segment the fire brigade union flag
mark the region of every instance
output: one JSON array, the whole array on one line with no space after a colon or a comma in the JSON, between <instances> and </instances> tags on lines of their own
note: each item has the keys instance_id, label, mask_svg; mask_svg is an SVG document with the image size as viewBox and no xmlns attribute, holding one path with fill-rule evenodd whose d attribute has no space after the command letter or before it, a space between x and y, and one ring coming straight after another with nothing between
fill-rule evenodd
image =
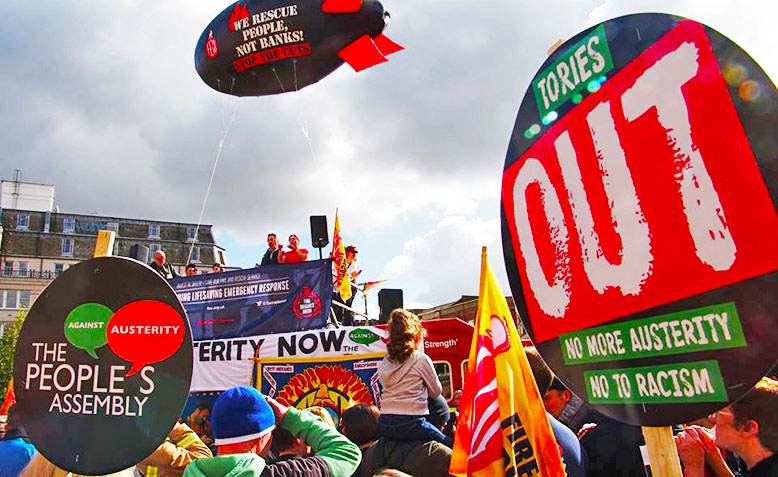
<instances>
[{"instance_id":1,"label":"fire brigade union flag","mask_svg":"<svg viewBox=\"0 0 778 477\"><path fill-rule=\"evenodd\" d=\"M472 476L476 477L538 475L546 477L566 475L560 452L552 431L538 390L505 298L489 266L484 247L482 257L479 302L475 325L476 332L472 342L456 437L449 472L459 477Z\"/></svg>"}]
</instances>

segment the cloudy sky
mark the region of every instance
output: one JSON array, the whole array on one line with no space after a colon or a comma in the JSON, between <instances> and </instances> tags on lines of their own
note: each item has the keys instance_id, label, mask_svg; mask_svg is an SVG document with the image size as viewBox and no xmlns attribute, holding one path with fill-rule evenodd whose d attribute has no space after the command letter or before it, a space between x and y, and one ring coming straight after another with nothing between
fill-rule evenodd
<instances>
[{"instance_id":1,"label":"cloudy sky","mask_svg":"<svg viewBox=\"0 0 778 477\"><path fill-rule=\"evenodd\" d=\"M480 246L485 245L507 291L499 229L499 198L505 154L518 107L549 46L603 20L629 13L658 11L682 15L705 23L736 41L775 79L778 75L778 35L774 24L778 7L773 0L730 1L718 0L382 0L393 19L385 34L405 48L386 63L356 74L347 64L317 84L293 94L235 99L212 90L199 79L193 64L194 46L204 27L229 3L215 0L123 0L100 2L6 0L0 4L0 178L11 179L15 168L23 171L23 180L55 184L61 211L197 223L221 136L227 133L202 222L212 224L219 244L226 248L229 265L247 267L261 259L268 231L284 237L297 232L310 247L309 215L327 215L331 230L337 208L345 241L359 245L364 280L390 279L385 286L404 289L406 307L438 305L478 291ZM378 308L374 291L369 306Z\"/></svg>"}]
</instances>

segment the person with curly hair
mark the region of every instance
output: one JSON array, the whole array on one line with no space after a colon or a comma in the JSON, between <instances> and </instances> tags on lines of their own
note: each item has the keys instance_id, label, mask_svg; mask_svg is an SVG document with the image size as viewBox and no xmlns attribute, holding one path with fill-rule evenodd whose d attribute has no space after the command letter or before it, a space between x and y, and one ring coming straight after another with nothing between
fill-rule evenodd
<instances>
[{"instance_id":1,"label":"person with curly hair","mask_svg":"<svg viewBox=\"0 0 778 477\"><path fill-rule=\"evenodd\" d=\"M436 398L442 393L442 387L431 360L426 354L419 350L420 344L426 333L419 318L414 314L402 308L391 311L388 322L389 338L387 346L387 354L379 365L377 374L383 388L381 399L381 414L378 427L379 437L401 441L435 441L451 447L454 442L426 419L429 415L428 398Z\"/></svg>"}]
</instances>

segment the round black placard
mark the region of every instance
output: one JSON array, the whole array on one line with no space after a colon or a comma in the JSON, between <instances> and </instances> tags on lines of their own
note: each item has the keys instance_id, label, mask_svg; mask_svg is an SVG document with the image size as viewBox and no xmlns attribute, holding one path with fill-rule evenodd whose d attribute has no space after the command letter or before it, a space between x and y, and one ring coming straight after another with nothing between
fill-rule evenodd
<instances>
[{"instance_id":1,"label":"round black placard","mask_svg":"<svg viewBox=\"0 0 778 477\"><path fill-rule=\"evenodd\" d=\"M637 425L660 426L688 422L721 408L745 394L778 359L778 334L773 332L778 301L778 217L775 206L778 181L778 104L775 86L753 59L728 38L698 22L665 14L636 14L613 19L581 32L560 46L538 70L521 104L509 146L503 176L501 218L506 267L518 310L541 354L566 385L604 414Z\"/></svg>"},{"instance_id":2,"label":"round black placard","mask_svg":"<svg viewBox=\"0 0 778 477\"><path fill-rule=\"evenodd\" d=\"M18 340L14 365L14 388L24 426L37 449L49 460L59 467L75 473L91 475L112 473L136 464L152 453L164 440L180 415L186 400L192 375L192 347L191 334L183 307L166 281L144 264L126 258L108 257L88 260L72 266L48 286L30 309Z\"/></svg>"}]
</instances>

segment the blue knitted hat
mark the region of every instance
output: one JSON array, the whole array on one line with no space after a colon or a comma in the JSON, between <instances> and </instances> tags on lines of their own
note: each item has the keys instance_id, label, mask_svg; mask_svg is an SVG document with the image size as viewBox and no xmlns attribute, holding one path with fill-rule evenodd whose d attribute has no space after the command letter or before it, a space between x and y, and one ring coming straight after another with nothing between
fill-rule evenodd
<instances>
[{"instance_id":1,"label":"blue knitted hat","mask_svg":"<svg viewBox=\"0 0 778 477\"><path fill-rule=\"evenodd\" d=\"M222 445L246 442L259 438L271 432L275 427L276 420L274 411L262 394L252 387L246 386L242 386L229 389L221 393L215 402L212 414L212 425L216 445Z\"/></svg>"}]
</instances>

